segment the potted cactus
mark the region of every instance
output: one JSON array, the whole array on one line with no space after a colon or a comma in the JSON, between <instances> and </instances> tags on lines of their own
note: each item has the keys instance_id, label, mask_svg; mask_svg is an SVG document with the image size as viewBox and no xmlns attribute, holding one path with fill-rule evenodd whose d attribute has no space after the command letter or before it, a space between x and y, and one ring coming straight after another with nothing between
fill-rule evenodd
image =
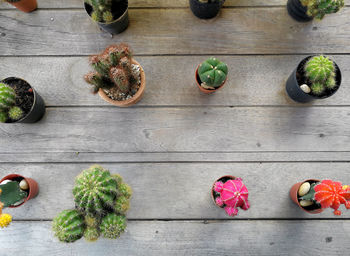
<instances>
[{"instance_id":1,"label":"potted cactus","mask_svg":"<svg viewBox=\"0 0 350 256\"><path fill-rule=\"evenodd\" d=\"M323 19L325 15L338 12L344 5L344 0L288 0L287 5L287 10L291 17L300 22L307 22L313 20L313 18L319 20Z\"/></svg>"},{"instance_id":2,"label":"potted cactus","mask_svg":"<svg viewBox=\"0 0 350 256\"><path fill-rule=\"evenodd\" d=\"M0 123L33 123L39 121L45 113L45 104L43 100L39 94L24 80L19 78L11 77L5 79L0 82Z\"/></svg>"},{"instance_id":3,"label":"potted cactus","mask_svg":"<svg viewBox=\"0 0 350 256\"><path fill-rule=\"evenodd\" d=\"M297 67L292 73L288 79L286 85L286 90L289 96L295 101L304 103L309 102L315 99L321 99L329 97L335 93L339 88L341 84L341 72L337 64L332 60L322 55L317 56L310 56L302 60Z\"/></svg>"},{"instance_id":4,"label":"potted cactus","mask_svg":"<svg viewBox=\"0 0 350 256\"><path fill-rule=\"evenodd\" d=\"M146 81L144 72L141 66L136 60L132 58L132 54L127 44L123 44L109 46L105 51L98 55L91 56L89 60L90 64L94 69L96 71L88 73L84 78L87 82L93 85L93 93L98 93L103 99L111 104L121 107L131 106L139 101L144 93Z\"/></svg>"},{"instance_id":5,"label":"potted cactus","mask_svg":"<svg viewBox=\"0 0 350 256\"><path fill-rule=\"evenodd\" d=\"M75 180L75 185L73 191L76 209L63 211L56 216L53 221L53 230L60 241L65 242L73 242L84 236L87 241L96 241L101 234L104 238L116 239L126 230L126 219L125 215L129 208L130 200L132 193L131 189L127 184L123 182L122 177L116 174L110 174L109 171L98 165L94 165L77 176Z\"/></svg>"},{"instance_id":6,"label":"potted cactus","mask_svg":"<svg viewBox=\"0 0 350 256\"><path fill-rule=\"evenodd\" d=\"M87 13L94 22L96 22L101 29L111 34L118 34L122 32L127 28L129 23L128 12L128 0L84 0L84 6Z\"/></svg>"},{"instance_id":7,"label":"potted cactus","mask_svg":"<svg viewBox=\"0 0 350 256\"><path fill-rule=\"evenodd\" d=\"M225 1L226 0L190 0L190 8L194 15L202 19L207 19L214 18L219 12L221 8Z\"/></svg>"},{"instance_id":8,"label":"potted cactus","mask_svg":"<svg viewBox=\"0 0 350 256\"><path fill-rule=\"evenodd\" d=\"M345 205L346 209L350 209L350 186L346 185L344 186L339 182L335 182L331 180L325 180L321 181L316 179L310 179L302 182L297 183L293 185L290 191L290 196L293 201L303 210L311 214L316 214L321 213L324 209L329 208L335 209L333 210L334 215L341 215L339 208L341 204Z\"/></svg>"},{"instance_id":9,"label":"potted cactus","mask_svg":"<svg viewBox=\"0 0 350 256\"><path fill-rule=\"evenodd\" d=\"M208 94L215 92L224 86L227 79L228 69L226 64L215 58L211 57L205 61L200 64L197 68L195 74L196 83L200 90L205 93Z\"/></svg>"},{"instance_id":10,"label":"potted cactus","mask_svg":"<svg viewBox=\"0 0 350 256\"><path fill-rule=\"evenodd\" d=\"M211 196L215 204L219 207L224 209L226 213L230 216L236 216L238 213L238 207L244 210L248 210L250 208L250 204L248 200L248 189L244 184L241 178L237 178L233 176L226 175L222 177L215 181L212 187L211 192Z\"/></svg>"},{"instance_id":11,"label":"potted cactus","mask_svg":"<svg viewBox=\"0 0 350 256\"><path fill-rule=\"evenodd\" d=\"M16 7L18 9L24 12L31 12L37 9L37 1L35 0L4 0L4 1L9 3Z\"/></svg>"}]
</instances>

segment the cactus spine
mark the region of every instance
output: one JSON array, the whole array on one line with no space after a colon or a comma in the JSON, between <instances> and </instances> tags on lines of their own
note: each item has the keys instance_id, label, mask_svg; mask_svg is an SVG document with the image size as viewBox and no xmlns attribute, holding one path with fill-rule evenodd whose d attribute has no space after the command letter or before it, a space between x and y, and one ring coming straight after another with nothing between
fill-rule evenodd
<instances>
[{"instance_id":1,"label":"cactus spine","mask_svg":"<svg viewBox=\"0 0 350 256\"><path fill-rule=\"evenodd\" d=\"M329 14L338 12L344 5L344 0L300 0L303 6L307 7L307 14L308 16L313 17L320 20L323 19L326 14Z\"/></svg>"},{"instance_id":2,"label":"cactus spine","mask_svg":"<svg viewBox=\"0 0 350 256\"><path fill-rule=\"evenodd\" d=\"M121 233L125 232L126 226L126 218L123 216L118 215L113 213L111 213L102 219L101 226L100 225L101 234L106 238L115 239L119 237Z\"/></svg>"},{"instance_id":3,"label":"cactus spine","mask_svg":"<svg viewBox=\"0 0 350 256\"><path fill-rule=\"evenodd\" d=\"M84 225L84 220L81 214L76 210L64 210L56 217L54 218L53 223L53 230L60 241L65 242L73 242L79 239L83 236L85 224Z\"/></svg>"},{"instance_id":4,"label":"cactus spine","mask_svg":"<svg viewBox=\"0 0 350 256\"><path fill-rule=\"evenodd\" d=\"M8 85L4 83L0 83L0 122L6 122L9 118L14 121L16 121L20 119L23 115L23 113L22 109L16 106L15 107L16 101L16 95L14 89L12 88Z\"/></svg>"},{"instance_id":5,"label":"cactus spine","mask_svg":"<svg viewBox=\"0 0 350 256\"><path fill-rule=\"evenodd\" d=\"M198 74L202 83L201 86L206 89L215 89L219 87L223 84L226 79L228 71L227 65L224 63L213 57L212 57L201 63L198 69Z\"/></svg>"}]
</instances>

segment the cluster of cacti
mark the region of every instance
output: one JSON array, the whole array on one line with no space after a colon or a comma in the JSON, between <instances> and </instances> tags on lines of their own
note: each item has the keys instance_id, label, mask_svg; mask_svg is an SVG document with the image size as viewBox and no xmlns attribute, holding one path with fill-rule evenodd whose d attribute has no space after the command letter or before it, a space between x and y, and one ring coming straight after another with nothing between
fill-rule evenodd
<instances>
[{"instance_id":1,"label":"cluster of cacti","mask_svg":"<svg viewBox=\"0 0 350 256\"><path fill-rule=\"evenodd\" d=\"M219 193L219 197L216 197L215 201L217 205L224 208L226 212L229 216L234 216L238 214L238 209L239 207L244 210L248 210L250 206L248 199L248 195L249 195L247 187L243 183L241 177L236 179L230 179L224 183L220 181L215 183L213 188L215 192Z\"/></svg>"},{"instance_id":2,"label":"cluster of cacti","mask_svg":"<svg viewBox=\"0 0 350 256\"><path fill-rule=\"evenodd\" d=\"M327 14L335 13L339 11L344 5L344 0L300 0L301 4L306 7L307 7L307 15L311 17L313 17L317 19L321 19Z\"/></svg>"},{"instance_id":3,"label":"cluster of cacti","mask_svg":"<svg viewBox=\"0 0 350 256\"><path fill-rule=\"evenodd\" d=\"M112 3L117 4L123 0L85 0L85 3L89 4L93 9L92 14L91 12L91 17L94 21L98 22L111 23L114 19L112 11Z\"/></svg>"},{"instance_id":4,"label":"cluster of cacti","mask_svg":"<svg viewBox=\"0 0 350 256\"><path fill-rule=\"evenodd\" d=\"M228 73L228 69L226 64L213 57L211 57L199 65L198 72L199 77L201 81L201 86L206 89L215 89L221 86L225 81Z\"/></svg>"},{"instance_id":5,"label":"cluster of cacti","mask_svg":"<svg viewBox=\"0 0 350 256\"><path fill-rule=\"evenodd\" d=\"M321 55L319 56L315 56L308 60L304 68L306 76L311 84L310 88L312 93L316 95L322 95L327 89L332 90L337 86L335 78L336 75L334 62L327 57Z\"/></svg>"},{"instance_id":6,"label":"cluster of cacti","mask_svg":"<svg viewBox=\"0 0 350 256\"><path fill-rule=\"evenodd\" d=\"M125 215L129 207L129 203L132 193L130 186L123 182L121 176L117 175L111 175L109 171L98 165L94 165L89 168L76 177L73 193L75 202L76 210L67 210L62 212L54 219L53 228L59 240L66 242L73 242L83 236L90 241L94 241L101 235L107 238L117 238L126 229L126 219ZM67 213L69 213L69 223L67 220ZM67 222L70 226L66 226Z\"/></svg>"},{"instance_id":7,"label":"cluster of cacti","mask_svg":"<svg viewBox=\"0 0 350 256\"><path fill-rule=\"evenodd\" d=\"M19 120L23 116L23 112L21 108L15 106L16 102L16 95L14 89L12 88L8 85L4 83L0 83L0 122L4 123L5 122L9 119L13 121L15 121Z\"/></svg>"},{"instance_id":8,"label":"cluster of cacti","mask_svg":"<svg viewBox=\"0 0 350 256\"><path fill-rule=\"evenodd\" d=\"M350 186L344 186L339 182L335 182L331 180L324 180L321 182L316 182L314 183L306 182L301 185L298 192L299 202L302 207L314 206L323 208L321 209L330 208L334 209L334 215L341 215L341 211L337 209L342 205L340 204L344 204L347 209L350 209Z\"/></svg>"},{"instance_id":9,"label":"cluster of cacti","mask_svg":"<svg viewBox=\"0 0 350 256\"><path fill-rule=\"evenodd\" d=\"M121 43L123 44L109 46L102 53L98 55L94 55L89 58L90 65L94 68L95 72L91 72L84 76L86 81L94 86L93 90L94 94L98 92L100 88L105 89L109 89L113 87L117 87L121 93L127 93L130 91L131 87L138 83L139 79L138 75L133 71L132 66L132 55L128 45Z\"/></svg>"}]
</instances>

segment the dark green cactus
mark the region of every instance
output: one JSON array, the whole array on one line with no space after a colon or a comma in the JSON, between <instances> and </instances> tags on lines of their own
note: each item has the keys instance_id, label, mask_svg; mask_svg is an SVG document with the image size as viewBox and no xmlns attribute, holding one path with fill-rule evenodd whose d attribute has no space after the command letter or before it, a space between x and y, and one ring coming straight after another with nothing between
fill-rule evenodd
<instances>
[{"instance_id":1,"label":"dark green cactus","mask_svg":"<svg viewBox=\"0 0 350 256\"><path fill-rule=\"evenodd\" d=\"M89 4L93 9L91 16L92 19L97 22L110 23L114 21L114 18L112 12L112 4L116 4L114 5L119 6L118 4L123 1L121 0L85 0L85 3Z\"/></svg>"},{"instance_id":2,"label":"dark green cactus","mask_svg":"<svg viewBox=\"0 0 350 256\"><path fill-rule=\"evenodd\" d=\"M16 95L14 89L12 88L8 85L4 83L0 83L0 122L4 123L5 122L10 118L12 121L16 121L22 118L23 114L23 110L15 105L16 101Z\"/></svg>"},{"instance_id":3,"label":"dark green cactus","mask_svg":"<svg viewBox=\"0 0 350 256\"><path fill-rule=\"evenodd\" d=\"M213 57L212 57L201 63L198 69L198 74L202 83L201 86L205 88L206 89L215 89L219 87L223 84L226 79L228 73L228 69L226 64Z\"/></svg>"},{"instance_id":4,"label":"dark green cactus","mask_svg":"<svg viewBox=\"0 0 350 256\"><path fill-rule=\"evenodd\" d=\"M102 219L100 227L101 234L106 238L115 239L119 237L121 233L125 232L126 226L126 218L123 216L118 215L113 213L111 213Z\"/></svg>"},{"instance_id":5,"label":"dark green cactus","mask_svg":"<svg viewBox=\"0 0 350 256\"><path fill-rule=\"evenodd\" d=\"M2 189L2 193L0 195L0 203L1 201L4 205L4 207L8 207L14 205L18 202L22 201L24 199L28 196L28 193L27 192L20 189L19 182L15 181L11 181L3 185L2 183L0 186L1 191Z\"/></svg>"},{"instance_id":6,"label":"dark green cactus","mask_svg":"<svg viewBox=\"0 0 350 256\"><path fill-rule=\"evenodd\" d=\"M344 0L300 0L303 6L307 7L307 14L308 16L313 17L320 20L323 19L326 14L329 14L338 12L344 5Z\"/></svg>"},{"instance_id":7,"label":"dark green cactus","mask_svg":"<svg viewBox=\"0 0 350 256\"><path fill-rule=\"evenodd\" d=\"M55 233L55 235L60 241L65 242L73 242L79 239L83 236L85 227L84 220L83 216L76 210L64 210L56 216L53 220L52 228Z\"/></svg>"}]
</instances>

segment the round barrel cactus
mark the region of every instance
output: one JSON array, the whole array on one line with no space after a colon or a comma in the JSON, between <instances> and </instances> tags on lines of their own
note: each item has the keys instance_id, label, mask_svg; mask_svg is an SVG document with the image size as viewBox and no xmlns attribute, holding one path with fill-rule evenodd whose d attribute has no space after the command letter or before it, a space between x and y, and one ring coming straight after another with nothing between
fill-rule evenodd
<instances>
[{"instance_id":1,"label":"round barrel cactus","mask_svg":"<svg viewBox=\"0 0 350 256\"><path fill-rule=\"evenodd\" d=\"M125 232L126 226L126 218L123 216L118 215L113 213L111 213L104 217L101 222L100 229L102 235L106 238L115 239L119 237L121 233Z\"/></svg>"},{"instance_id":2,"label":"round barrel cactus","mask_svg":"<svg viewBox=\"0 0 350 256\"><path fill-rule=\"evenodd\" d=\"M15 99L16 95L14 89L4 83L0 83L0 110L7 110L11 108L11 107L15 105Z\"/></svg>"},{"instance_id":3,"label":"round barrel cactus","mask_svg":"<svg viewBox=\"0 0 350 256\"><path fill-rule=\"evenodd\" d=\"M207 89L215 89L221 86L225 81L228 73L228 69L226 64L213 57L212 57L201 63L198 69L198 74L201 81L202 82L201 86Z\"/></svg>"},{"instance_id":4,"label":"round barrel cactus","mask_svg":"<svg viewBox=\"0 0 350 256\"><path fill-rule=\"evenodd\" d=\"M84 232L84 238L88 241L94 241L98 239L100 235L100 234L97 228L91 227L87 227Z\"/></svg>"},{"instance_id":5,"label":"round barrel cactus","mask_svg":"<svg viewBox=\"0 0 350 256\"><path fill-rule=\"evenodd\" d=\"M64 210L56 216L53 220L53 225L52 227L56 237L58 237L59 240L63 242L73 242L79 239L83 236L85 226L84 221L84 219L80 213L76 210Z\"/></svg>"}]
</instances>

